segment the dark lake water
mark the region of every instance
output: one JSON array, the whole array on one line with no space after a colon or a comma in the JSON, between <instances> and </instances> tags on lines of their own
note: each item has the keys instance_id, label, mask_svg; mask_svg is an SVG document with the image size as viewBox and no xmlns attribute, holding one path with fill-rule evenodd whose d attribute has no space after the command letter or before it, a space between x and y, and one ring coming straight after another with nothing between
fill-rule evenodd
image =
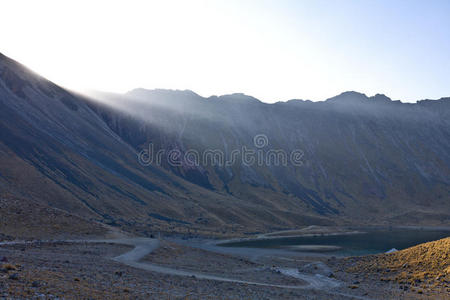
<instances>
[{"instance_id":1,"label":"dark lake water","mask_svg":"<svg viewBox=\"0 0 450 300\"><path fill-rule=\"evenodd\" d=\"M450 236L450 231L444 230L406 230L402 229L384 230L375 230L359 229L364 232L356 234L334 235L320 235L301 237L291 237L272 239L265 239L251 240L222 244L219 246L234 247L263 248L272 248L283 249L306 252L318 252L327 253L331 255L365 255L370 254L383 253L393 248L400 250L422 243L440 239Z\"/></svg>"}]
</instances>

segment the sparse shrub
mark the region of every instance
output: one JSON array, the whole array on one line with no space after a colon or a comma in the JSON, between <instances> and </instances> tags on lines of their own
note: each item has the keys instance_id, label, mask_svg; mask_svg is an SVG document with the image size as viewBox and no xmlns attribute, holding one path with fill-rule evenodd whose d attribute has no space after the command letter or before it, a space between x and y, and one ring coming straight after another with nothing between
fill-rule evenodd
<instances>
[{"instance_id":1,"label":"sparse shrub","mask_svg":"<svg viewBox=\"0 0 450 300\"><path fill-rule=\"evenodd\" d=\"M17 270L16 266L15 266L11 264L7 263L8 264L3 264L2 269L4 269L8 271L15 270Z\"/></svg>"}]
</instances>

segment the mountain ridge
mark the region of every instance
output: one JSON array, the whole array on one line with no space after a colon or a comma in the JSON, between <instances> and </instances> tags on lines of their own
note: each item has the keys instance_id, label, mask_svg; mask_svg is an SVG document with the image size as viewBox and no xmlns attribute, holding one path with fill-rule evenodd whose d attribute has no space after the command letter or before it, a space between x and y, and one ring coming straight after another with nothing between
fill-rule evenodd
<instances>
[{"instance_id":1,"label":"mountain ridge","mask_svg":"<svg viewBox=\"0 0 450 300\"><path fill-rule=\"evenodd\" d=\"M436 99L419 99L412 102L404 102L401 100L394 100L388 96L382 93L378 93L372 96L368 96L366 93L351 90L343 92L335 96L321 100L315 101L307 99L301 99L297 98L284 100L280 100L275 102L265 102L255 97L241 92L219 95L213 95L206 97L200 95L194 91L189 89L171 89L157 88L151 89L139 87L130 90L124 93L113 93L119 96L135 96L137 93L142 94L149 93L182 94L194 96L205 100L227 98L232 98L230 97L245 99L251 99L264 104L273 105L271 104L285 103L298 101L303 102L320 103L330 101L361 100L368 100L368 104L371 101L385 102L389 103L391 102L409 105L420 104L421 102L436 101L444 101L442 102L450 101L450 96L446 96ZM95 91L95 94L104 94L109 93L102 91Z\"/></svg>"}]
</instances>

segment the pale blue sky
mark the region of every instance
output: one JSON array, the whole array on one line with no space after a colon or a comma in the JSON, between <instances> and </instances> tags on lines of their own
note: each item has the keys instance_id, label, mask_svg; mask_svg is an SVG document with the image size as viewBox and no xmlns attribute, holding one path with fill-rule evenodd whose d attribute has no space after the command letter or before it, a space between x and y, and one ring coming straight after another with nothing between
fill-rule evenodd
<instances>
[{"instance_id":1,"label":"pale blue sky","mask_svg":"<svg viewBox=\"0 0 450 300\"><path fill-rule=\"evenodd\" d=\"M348 90L355 90L368 94L383 93L393 98L405 101L450 96L450 1L431 0L427 1L313 0L308 1L272 0L231 0L101 1L13 0L2 2L0 51L22 62L55 82L67 87L81 90L92 89L122 92L138 87L151 88L190 89L204 96L238 92L249 94L268 102L297 98L316 100L322 100Z\"/></svg>"},{"instance_id":2,"label":"pale blue sky","mask_svg":"<svg viewBox=\"0 0 450 300\"><path fill-rule=\"evenodd\" d=\"M308 2L289 1L291 7L287 13L293 21L293 25L300 33L305 26L320 49L324 49L323 58L329 61L333 74L338 78L340 73L349 79L346 83L344 89L355 89L370 93L382 92L395 97L409 100L450 96L450 1L409 1L405 0L389 1L324 1L317 0Z\"/></svg>"}]
</instances>

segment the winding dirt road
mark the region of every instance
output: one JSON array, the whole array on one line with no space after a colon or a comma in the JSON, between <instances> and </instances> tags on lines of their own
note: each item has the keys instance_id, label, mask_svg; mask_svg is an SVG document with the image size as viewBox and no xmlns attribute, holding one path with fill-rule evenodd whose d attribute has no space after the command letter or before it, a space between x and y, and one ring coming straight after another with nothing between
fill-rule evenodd
<instances>
[{"instance_id":1,"label":"winding dirt road","mask_svg":"<svg viewBox=\"0 0 450 300\"><path fill-rule=\"evenodd\" d=\"M159 241L155 239L139 238L133 238L131 239L105 240L105 242L123 244L135 246L133 250L114 258L114 260L132 267L139 268L145 270L164 274L182 276L194 277L198 279L202 279L218 281L273 287L296 289L306 289L313 288L318 289L336 287L341 284L337 281L323 276L319 276L303 274L297 274L289 269L279 269L281 273L306 281L307 285L281 285L255 282L205 274L191 271L174 269L145 262L140 262L140 260L157 248L159 245Z\"/></svg>"}]
</instances>

